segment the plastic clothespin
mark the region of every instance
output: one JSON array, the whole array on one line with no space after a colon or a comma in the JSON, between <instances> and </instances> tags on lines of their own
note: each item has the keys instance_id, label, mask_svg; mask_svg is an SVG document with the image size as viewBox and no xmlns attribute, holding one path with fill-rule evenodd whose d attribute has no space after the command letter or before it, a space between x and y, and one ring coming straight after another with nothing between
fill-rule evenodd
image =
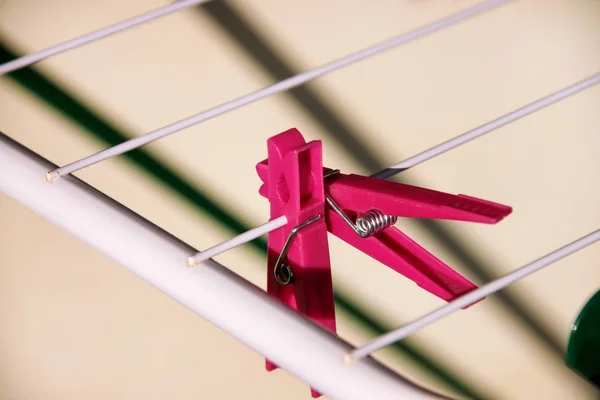
<instances>
[{"instance_id":1,"label":"plastic clothespin","mask_svg":"<svg viewBox=\"0 0 600 400\"><path fill-rule=\"evenodd\" d=\"M307 144L298 130L292 129L268 139L268 159L257 164L256 169L263 183L259 191L271 203L271 219L286 215L288 224L268 234L268 265L269 269L267 291L288 305L334 332L335 324L332 284L327 236L327 231L413 281L427 291L447 301L452 300L476 288L474 284L459 274L393 226L399 217L440 219L494 224L512 212L511 207L464 195L454 195L414 186L358 175L346 175L322 166L321 141L313 141ZM276 367L267 362L267 370Z\"/></svg>"},{"instance_id":2,"label":"plastic clothespin","mask_svg":"<svg viewBox=\"0 0 600 400\"><path fill-rule=\"evenodd\" d=\"M322 157L322 145L320 141L306 142L298 130L291 129L268 139L268 159L257 165L257 171L264 183L260 189L260 193L269 199L271 219L285 214L288 224L268 234L268 269L267 292L278 298L284 303L323 326L332 332L336 332L334 301L325 215L325 202ZM267 360L265 365L269 371L278 367ZM321 396L317 391L312 390L313 397Z\"/></svg>"}]
</instances>

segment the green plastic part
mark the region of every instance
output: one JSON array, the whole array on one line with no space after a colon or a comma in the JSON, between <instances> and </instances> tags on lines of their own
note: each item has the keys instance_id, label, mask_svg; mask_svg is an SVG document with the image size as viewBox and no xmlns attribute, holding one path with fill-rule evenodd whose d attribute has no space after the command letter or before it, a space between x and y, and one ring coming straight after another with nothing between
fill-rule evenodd
<instances>
[{"instance_id":1,"label":"green plastic part","mask_svg":"<svg viewBox=\"0 0 600 400\"><path fill-rule=\"evenodd\" d=\"M566 354L566 364L570 368L586 378L596 386L600 388L600 291L598 291L585 305L579 315L572 327L572 331L570 336Z\"/></svg>"}]
</instances>

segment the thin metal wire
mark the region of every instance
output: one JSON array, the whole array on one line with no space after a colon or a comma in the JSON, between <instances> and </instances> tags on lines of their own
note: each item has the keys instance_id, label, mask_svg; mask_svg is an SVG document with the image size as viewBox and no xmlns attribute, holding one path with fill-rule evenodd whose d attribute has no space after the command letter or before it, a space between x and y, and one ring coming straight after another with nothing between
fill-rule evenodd
<instances>
[{"instance_id":1,"label":"thin metal wire","mask_svg":"<svg viewBox=\"0 0 600 400\"><path fill-rule=\"evenodd\" d=\"M170 14L180 10L211 1L212 0L181 0L120 22L50 47L21 57L6 63L0 65L0 75L2 75L27 66L50 57L87 44L125 30Z\"/></svg>"},{"instance_id":2,"label":"thin metal wire","mask_svg":"<svg viewBox=\"0 0 600 400\"><path fill-rule=\"evenodd\" d=\"M558 91L487 123L409 158L377 173L371 176L381 179L387 179L401 172L477 138L491 132L496 129L506 125L577 93L590 87L600 83L600 72L592 76Z\"/></svg>"},{"instance_id":3,"label":"thin metal wire","mask_svg":"<svg viewBox=\"0 0 600 400\"><path fill-rule=\"evenodd\" d=\"M227 241L200 252L188 258L187 265L192 267L202 262L225 252L239 246L240 245L251 241L265 234L275 230L287 224L287 218L282 216L243 233Z\"/></svg>"},{"instance_id":4,"label":"thin metal wire","mask_svg":"<svg viewBox=\"0 0 600 400\"><path fill-rule=\"evenodd\" d=\"M547 266L600 240L600 229L599 229L545 256L479 288L429 313L422 317L377 338L363 346L347 354L345 358L345 362L352 362L367 356L404 338L418 330L423 328L449 315L454 312L470 305L502 289Z\"/></svg>"},{"instance_id":5,"label":"thin metal wire","mask_svg":"<svg viewBox=\"0 0 600 400\"><path fill-rule=\"evenodd\" d=\"M254 92L212 108L125 142L56 169L48 172L47 179L50 183L61 176L66 175L104 160L124 153L189 127L236 109L264 98L299 86L324 75L381 53L451 26L470 18L477 16L512 0L490 0L483 3L409 32L344 57L326 64L276 83Z\"/></svg>"}]
</instances>

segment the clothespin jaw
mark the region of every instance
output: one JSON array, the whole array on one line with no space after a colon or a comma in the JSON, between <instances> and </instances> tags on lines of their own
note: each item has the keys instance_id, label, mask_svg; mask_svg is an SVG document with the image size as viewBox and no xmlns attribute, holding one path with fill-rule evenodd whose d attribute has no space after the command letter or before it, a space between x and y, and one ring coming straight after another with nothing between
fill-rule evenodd
<instances>
[{"instance_id":1,"label":"clothespin jaw","mask_svg":"<svg viewBox=\"0 0 600 400\"><path fill-rule=\"evenodd\" d=\"M286 225L268 234L268 271L267 292L278 298L284 303L335 333L336 329L333 292L326 224L325 219L325 203L322 158L322 145L320 141L306 142L298 130L292 129L268 139L268 159L257 165L257 172L264 183L258 191L269 199L271 218L276 218L284 214L288 221ZM271 370L277 367L267 360L267 369ZM313 391L313 397L319 394Z\"/></svg>"}]
</instances>

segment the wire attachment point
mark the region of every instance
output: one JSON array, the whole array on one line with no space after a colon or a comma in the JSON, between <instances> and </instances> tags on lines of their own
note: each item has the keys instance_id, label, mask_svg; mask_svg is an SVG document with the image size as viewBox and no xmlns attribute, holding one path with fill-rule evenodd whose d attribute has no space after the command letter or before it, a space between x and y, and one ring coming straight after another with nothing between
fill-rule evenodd
<instances>
[{"instance_id":1,"label":"wire attachment point","mask_svg":"<svg viewBox=\"0 0 600 400\"><path fill-rule=\"evenodd\" d=\"M200 262L196 262L195 258L192 256L188 258L186 263L188 268L194 267Z\"/></svg>"},{"instance_id":2,"label":"wire attachment point","mask_svg":"<svg viewBox=\"0 0 600 400\"><path fill-rule=\"evenodd\" d=\"M352 355L351 353L345 353L342 360L344 364L349 365L353 365L356 360Z\"/></svg>"},{"instance_id":3,"label":"wire attachment point","mask_svg":"<svg viewBox=\"0 0 600 400\"><path fill-rule=\"evenodd\" d=\"M49 183L51 183L59 179L61 175L55 170L51 170L53 171L48 171L46 174L46 181Z\"/></svg>"}]
</instances>

